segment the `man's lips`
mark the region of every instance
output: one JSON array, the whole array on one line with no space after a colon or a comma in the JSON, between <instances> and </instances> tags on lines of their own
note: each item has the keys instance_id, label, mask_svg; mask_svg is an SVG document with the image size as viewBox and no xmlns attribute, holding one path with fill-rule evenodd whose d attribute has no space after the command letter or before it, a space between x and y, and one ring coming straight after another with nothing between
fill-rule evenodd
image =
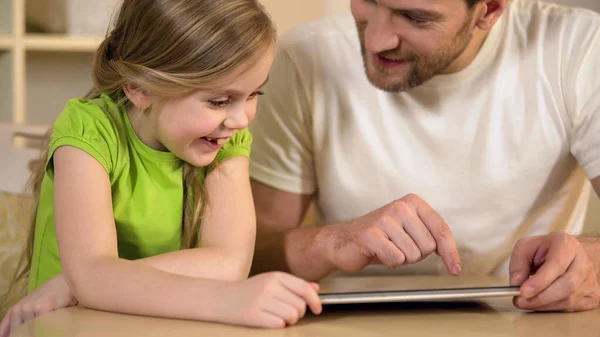
<instances>
[{"instance_id":1,"label":"man's lips","mask_svg":"<svg viewBox=\"0 0 600 337\"><path fill-rule=\"evenodd\" d=\"M377 54L372 54L373 58L378 64L384 68L389 69L397 67L403 65L407 63L406 61L401 61L389 59L381 56Z\"/></svg>"}]
</instances>

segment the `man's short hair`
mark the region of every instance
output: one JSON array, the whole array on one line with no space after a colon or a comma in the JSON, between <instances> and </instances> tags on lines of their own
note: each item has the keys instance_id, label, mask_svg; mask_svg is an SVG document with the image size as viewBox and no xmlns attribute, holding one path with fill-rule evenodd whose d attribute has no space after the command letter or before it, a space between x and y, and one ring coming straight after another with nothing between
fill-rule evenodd
<instances>
[{"instance_id":1,"label":"man's short hair","mask_svg":"<svg viewBox=\"0 0 600 337\"><path fill-rule=\"evenodd\" d=\"M477 4L483 0L466 0L468 8L470 9L474 7Z\"/></svg>"}]
</instances>

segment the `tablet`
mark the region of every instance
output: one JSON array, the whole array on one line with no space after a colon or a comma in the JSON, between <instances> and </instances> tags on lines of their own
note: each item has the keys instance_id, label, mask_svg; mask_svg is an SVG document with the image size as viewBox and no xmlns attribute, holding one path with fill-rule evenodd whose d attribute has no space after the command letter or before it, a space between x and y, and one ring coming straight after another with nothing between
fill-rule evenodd
<instances>
[{"instance_id":1,"label":"tablet","mask_svg":"<svg viewBox=\"0 0 600 337\"><path fill-rule=\"evenodd\" d=\"M345 276L326 279L319 283L321 287L319 295L323 305L344 304L376 303L437 301L457 301L472 300L493 297L511 297L519 295L519 286L509 286L507 281L491 278L475 278L444 276Z\"/></svg>"}]
</instances>

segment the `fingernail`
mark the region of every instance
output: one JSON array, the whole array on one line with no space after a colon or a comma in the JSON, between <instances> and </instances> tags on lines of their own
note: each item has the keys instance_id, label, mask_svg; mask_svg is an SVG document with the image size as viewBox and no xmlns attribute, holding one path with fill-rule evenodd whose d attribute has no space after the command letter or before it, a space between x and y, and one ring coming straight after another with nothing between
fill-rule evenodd
<instances>
[{"instance_id":1,"label":"fingernail","mask_svg":"<svg viewBox=\"0 0 600 337\"><path fill-rule=\"evenodd\" d=\"M522 298L518 298L517 301L517 306L520 307L526 307L528 305L528 301L526 299Z\"/></svg>"},{"instance_id":2,"label":"fingernail","mask_svg":"<svg viewBox=\"0 0 600 337\"><path fill-rule=\"evenodd\" d=\"M453 268L453 272L455 275L459 275L461 273L462 269L461 265L458 263L456 264L455 264Z\"/></svg>"}]
</instances>

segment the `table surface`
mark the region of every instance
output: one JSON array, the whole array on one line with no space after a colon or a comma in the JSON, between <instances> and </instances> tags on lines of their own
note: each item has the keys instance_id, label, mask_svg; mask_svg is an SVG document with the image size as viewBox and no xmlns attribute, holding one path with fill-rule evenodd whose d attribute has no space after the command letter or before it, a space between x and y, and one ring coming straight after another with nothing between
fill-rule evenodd
<instances>
[{"instance_id":1,"label":"table surface","mask_svg":"<svg viewBox=\"0 0 600 337\"><path fill-rule=\"evenodd\" d=\"M557 337L561 336L600 337L600 309L579 313L533 313L515 309L510 298L500 297L470 301L452 302L429 302L327 306L321 316L308 315L295 326L278 330L265 330L231 326L221 324L143 317L110 313L75 307L59 310L36 319L22 326L10 336L18 337L143 336L147 337L164 336L197 336L272 337L305 336L316 337L359 336L363 337L380 336L444 336L448 337L457 336L529 337L534 336ZM493 279L463 280L440 277L358 277L350 279L346 278L325 280L322 286L329 291L364 286L398 284L416 284L443 287L461 285L506 285Z\"/></svg>"}]
</instances>

